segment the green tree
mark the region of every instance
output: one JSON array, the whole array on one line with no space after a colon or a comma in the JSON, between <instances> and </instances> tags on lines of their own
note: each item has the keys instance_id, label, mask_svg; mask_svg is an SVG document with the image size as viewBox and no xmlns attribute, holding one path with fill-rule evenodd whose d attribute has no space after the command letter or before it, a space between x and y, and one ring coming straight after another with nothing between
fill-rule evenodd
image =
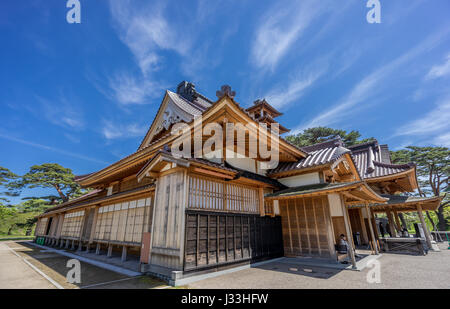
<instances>
[{"instance_id":1,"label":"green tree","mask_svg":"<svg viewBox=\"0 0 450 309\"><path fill-rule=\"evenodd\" d=\"M5 190L4 192L0 191L0 203L4 202L8 203L10 201L6 198L1 196L17 196L19 192L17 192L12 184L16 180L18 176L14 173L12 172L8 169L0 166L0 189Z\"/></svg>"},{"instance_id":2,"label":"green tree","mask_svg":"<svg viewBox=\"0 0 450 309\"><path fill-rule=\"evenodd\" d=\"M366 142L373 140L373 138L361 139L361 133L357 131L353 130L349 132L343 130L326 127L316 127L312 128L309 128L300 133L294 135L290 135L286 137L288 141L300 147L313 145L314 144L323 142L340 136L346 146L349 146Z\"/></svg>"},{"instance_id":3,"label":"green tree","mask_svg":"<svg viewBox=\"0 0 450 309\"><path fill-rule=\"evenodd\" d=\"M5 218L14 214L14 208L9 207L0 203L0 221L3 221Z\"/></svg>"},{"instance_id":4,"label":"green tree","mask_svg":"<svg viewBox=\"0 0 450 309\"><path fill-rule=\"evenodd\" d=\"M410 146L401 150L391 152L391 158L394 163L400 164L410 162L414 162L417 166L417 173L419 185L418 194L423 197L432 196L445 196L438 209L435 213L437 217L439 230L445 231L449 228L448 218L446 215L446 209L450 204L450 198L444 193L449 191L450 161L450 149L446 147L426 147ZM434 226L434 222L428 213L428 217Z\"/></svg>"},{"instance_id":5,"label":"green tree","mask_svg":"<svg viewBox=\"0 0 450 309\"><path fill-rule=\"evenodd\" d=\"M21 188L25 187L30 188L35 188L39 187L44 188L54 188L58 194L57 196L47 196L46 199L65 202L71 198L80 195L82 192L81 187L74 180L74 176L71 169L62 167L61 165L54 163L47 163L40 165L35 165L30 168L29 172L22 176L20 180L16 184L16 186Z\"/></svg>"}]
</instances>

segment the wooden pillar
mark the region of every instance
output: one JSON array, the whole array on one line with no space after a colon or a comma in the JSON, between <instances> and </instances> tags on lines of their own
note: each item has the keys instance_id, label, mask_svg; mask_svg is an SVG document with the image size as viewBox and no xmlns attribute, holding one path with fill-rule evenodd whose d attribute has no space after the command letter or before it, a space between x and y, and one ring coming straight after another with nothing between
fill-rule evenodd
<instances>
[{"instance_id":1,"label":"wooden pillar","mask_svg":"<svg viewBox=\"0 0 450 309\"><path fill-rule=\"evenodd\" d=\"M362 235L362 242L366 244L369 244L369 242L366 225L365 224L364 215L363 217L362 209L360 208L358 208L358 211L360 219L361 225Z\"/></svg>"},{"instance_id":2,"label":"wooden pillar","mask_svg":"<svg viewBox=\"0 0 450 309\"><path fill-rule=\"evenodd\" d=\"M395 210L393 210L394 218L400 234L401 236L402 229L402 225L399 218L398 212Z\"/></svg>"},{"instance_id":3,"label":"wooden pillar","mask_svg":"<svg viewBox=\"0 0 450 309\"><path fill-rule=\"evenodd\" d=\"M93 210L91 208L91 211L94 211L94 216L92 224L91 233L89 237L89 243L93 243L92 242L95 236L95 232L97 223L99 207L96 206Z\"/></svg>"},{"instance_id":4,"label":"wooden pillar","mask_svg":"<svg viewBox=\"0 0 450 309\"><path fill-rule=\"evenodd\" d=\"M73 239L71 245L71 250L74 250L75 248L75 242Z\"/></svg>"},{"instance_id":5,"label":"wooden pillar","mask_svg":"<svg viewBox=\"0 0 450 309\"><path fill-rule=\"evenodd\" d=\"M263 189L262 187L257 189L259 189L259 204L260 212L260 216L265 216L264 199L264 194Z\"/></svg>"},{"instance_id":6,"label":"wooden pillar","mask_svg":"<svg viewBox=\"0 0 450 309\"><path fill-rule=\"evenodd\" d=\"M100 243L97 243L96 248L96 252L95 253L96 255L100 255L100 250L101 246L100 248Z\"/></svg>"},{"instance_id":7,"label":"wooden pillar","mask_svg":"<svg viewBox=\"0 0 450 309\"><path fill-rule=\"evenodd\" d=\"M422 210L422 207L419 203L417 206L417 210L423 229L428 247L429 247L429 250L432 250L431 236L430 235L426 224L424 218Z\"/></svg>"},{"instance_id":8,"label":"wooden pillar","mask_svg":"<svg viewBox=\"0 0 450 309\"><path fill-rule=\"evenodd\" d=\"M386 212L388 220L389 226L389 232L391 233L392 237L397 237L397 235L395 227L395 223L393 219L392 212L389 210L386 211Z\"/></svg>"},{"instance_id":9,"label":"wooden pillar","mask_svg":"<svg viewBox=\"0 0 450 309\"><path fill-rule=\"evenodd\" d=\"M112 245L108 245L107 257L109 258L112 257L112 252L113 246Z\"/></svg>"},{"instance_id":10,"label":"wooden pillar","mask_svg":"<svg viewBox=\"0 0 450 309\"><path fill-rule=\"evenodd\" d=\"M127 246L123 246L122 248L122 252L121 261L124 262L126 261L127 257Z\"/></svg>"},{"instance_id":11,"label":"wooden pillar","mask_svg":"<svg viewBox=\"0 0 450 309\"><path fill-rule=\"evenodd\" d=\"M351 259L353 268L356 268L356 261L354 249L353 238L348 212L347 208L345 204L344 199L342 195L340 195L342 211L343 211L344 223L346 229L347 237L347 242L349 246L349 250L348 254L350 254Z\"/></svg>"},{"instance_id":12,"label":"wooden pillar","mask_svg":"<svg viewBox=\"0 0 450 309\"><path fill-rule=\"evenodd\" d=\"M374 232L373 228L372 223L371 213L369 209L368 204L365 204L366 212L367 212L369 228L371 236L372 242L372 247L375 252L375 254L379 254L377 243Z\"/></svg>"}]
</instances>

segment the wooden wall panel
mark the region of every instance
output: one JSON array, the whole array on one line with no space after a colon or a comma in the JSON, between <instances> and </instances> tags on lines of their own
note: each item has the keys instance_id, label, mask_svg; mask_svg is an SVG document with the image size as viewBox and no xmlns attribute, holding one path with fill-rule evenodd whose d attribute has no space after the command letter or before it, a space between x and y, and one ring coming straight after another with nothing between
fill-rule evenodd
<instances>
[{"instance_id":1,"label":"wooden wall panel","mask_svg":"<svg viewBox=\"0 0 450 309\"><path fill-rule=\"evenodd\" d=\"M284 250L286 256L318 256L326 258L330 258L334 255L333 242L331 231L331 221L327 197L320 197L297 199L280 200L279 204L281 216Z\"/></svg>"},{"instance_id":2,"label":"wooden wall panel","mask_svg":"<svg viewBox=\"0 0 450 309\"><path fill-rule=\"evenodd\" d=\"M130 201L103 206L99 207L95 224L95 231L93 239L95 241L111 242L128 244L140 246L142 242L142 236L143 232L149 232L149 228L152 224L151 220L152 216L149 214L153 209L152 203L153 197L149 197Z\"/></svg>"},{"instance_id":3,"label":"wooden wall panel","mask_svg":"<svg viewBox=\"0 0 450 309\"><path fill-rule=\"evenodd\" d=\"M338 244L340 239L340 235L342 234L346 235L346 230L343 216L338 216L340 217L332 217L334 233L334 239L336 244Z\"/></svg>"},{"instance_id":4,"label":"wooden wall panel","mask_svg":"<svg viewBox=\"0 0 450 309\"><path fill-rule=\"evenodd\" d=\"M84 210L80 210L82 211L78 211L65 214L64 219L61 235L63 237L75 238L79 238L81 235L81 231L82 225L84 218Z\"/></svg>"},{"instance_id":5,"label":"wooden wall panel","mask_svg":"<svg viewBox=\"0 0 450 309\"><path fill-rule=\"evenodd\" d=\"M153 218L152 235L151 264L157 265L171 269L181 269L182 265L183 257L181 253L184 245L184 212L187 202L187 186L188 180L186 171L178 171L164 175L158 179L156 188L155 203Z\"/></svg>"}]
</instances>

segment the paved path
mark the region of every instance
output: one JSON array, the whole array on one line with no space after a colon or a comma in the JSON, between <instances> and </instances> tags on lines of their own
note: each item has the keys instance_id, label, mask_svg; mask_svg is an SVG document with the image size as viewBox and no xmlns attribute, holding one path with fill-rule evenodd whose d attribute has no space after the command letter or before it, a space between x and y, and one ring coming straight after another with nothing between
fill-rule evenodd
<instances>
[{"instance_id":1,"label":"paved path","mask_svg":"<svg viewBox=\"0 0 450 309\"><path fill-rule=\"evenodd\" d=\"M29 289L39 288L40 289L53 289L57 288L26 263L21 256L16 255L10 247L4 242L0 242L0 289L20 288Z\"/></svg>"},{"instance_id":2,"label":"paved path","mask_svg":"<svg viewBox=\"0 0 450 309\"><path fill-rule=\"evenodd\" d=\"M450 288L450 250L447 250L447 244L440 244L442 252L431 252L425 256L419 256L384 253L379 259L381 270L381 283L367 283L367 273L372 270L367 268L362 271L339 270L307 266L303 267L297 264L275 262L213 278L207 279L189 284L188 288L202 289L209 288L232 289L255 288L253 289L314 288L320 289L339 288L423 288ZM312 273L307 271L312 269Z\"/></svg>"},{"instance_id":3,"label":"paved path","mask_svg":"<svg viewBox=\"0 0 450 309\"><path fill-rule=\"evenodd\" d=\"M165 287L164 282L146 276L132 277L111 270L112 267L104 268L96 261L86 261L86 259L73 254L69 252L62 252L67 254L63 255L51 248L31 245L29 242L13 241L0 242L0 288L20 288L24 289L33 288L42 288L40 289L52 288L77 289L75 288L108 289L133 288L145 289ZM81 272L81 283L68 283L66 277L68 270L67 261L73 258L80 260Z\"/></svg>"}]
</instances>

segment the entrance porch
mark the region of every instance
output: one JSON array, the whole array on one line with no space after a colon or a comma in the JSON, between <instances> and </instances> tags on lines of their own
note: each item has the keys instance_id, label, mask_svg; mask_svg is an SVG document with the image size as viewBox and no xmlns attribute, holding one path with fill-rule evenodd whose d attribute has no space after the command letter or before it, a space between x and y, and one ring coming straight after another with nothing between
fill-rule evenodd
<instances>
[{"instance_id":1,"label":"entrance porch","mask_svg":"<svg viewBox=\"0 0 450 309\"><path fill-rule=\"evenodd\" d=\"M278 201L275 213L281 216L284 252L286 257L311 257L328 260L337 263L343 260L349 260L354 268L356 268L357 257L353 229L361 231L364 240L370 249L369 254L378 254L379 250L376 244L372 216L364 220L362 209L351 213L348 208L355 203L379 203L386 202L387 198L382 198L374 192L362 181L347 183L323 183L286 189L266 196L267 200ZM341 235L346 236L348 249L346 254L339 254L337 249L340 243ZM371 212L366 209L367 214Z\"/></svg>"}]
</instances>

